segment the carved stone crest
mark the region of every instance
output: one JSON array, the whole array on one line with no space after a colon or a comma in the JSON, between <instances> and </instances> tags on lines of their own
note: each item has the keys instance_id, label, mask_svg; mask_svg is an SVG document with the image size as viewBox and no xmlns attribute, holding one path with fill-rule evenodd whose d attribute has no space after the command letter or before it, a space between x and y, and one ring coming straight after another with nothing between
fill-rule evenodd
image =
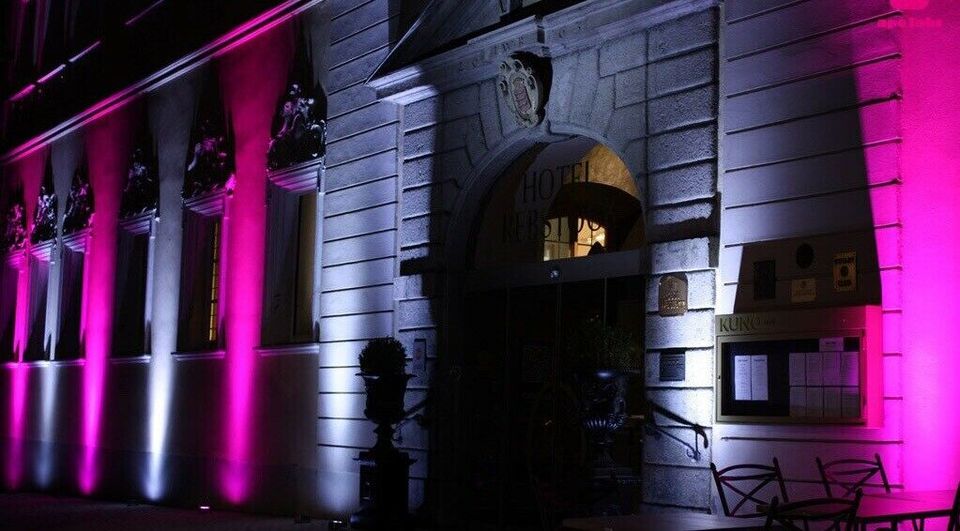
<instances>
[{"instance_id":1,"label":"carved stone crest","mask_svg":"<svg viewBox=\"0 0 960 531\"><path fill-rule=\"evenodd\" d=\"M87 176L86 166L82 161L74 174L66 206L63 229L64 234L70 234L88 227L90 223L93 207L93 191Z\"/></svg>"},{"instance_id":2,"label":"carved stone crest","mask_svg":"<svg viewBox=\"0 0 960 531\"><path fill-rule=\"evenodd\" d=\"M543 118L543 110L547 95L541 72L536 63L538 58L529 54L514 54L500 64L497 85L500 93L519 124L525 127L533 127L539 124Z\"/></svg>"}]
</instances>

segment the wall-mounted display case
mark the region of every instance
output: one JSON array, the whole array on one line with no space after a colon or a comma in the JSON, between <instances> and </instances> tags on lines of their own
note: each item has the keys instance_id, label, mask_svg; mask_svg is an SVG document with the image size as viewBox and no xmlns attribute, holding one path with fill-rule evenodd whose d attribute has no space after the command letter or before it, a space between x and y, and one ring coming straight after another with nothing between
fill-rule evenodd
<instances>
[{"instance_id":1,"label":"wall-mounted display case","mask_svg":"<svg viewBox=\"0 0 960 531\"><path fill-rule=\"evenodd\" d=\"M882 388L881 315L879 306L850 307L721 315L716 317L716 417L717 422L880 425L882 421Z\"/></svg>"}]
</instances>

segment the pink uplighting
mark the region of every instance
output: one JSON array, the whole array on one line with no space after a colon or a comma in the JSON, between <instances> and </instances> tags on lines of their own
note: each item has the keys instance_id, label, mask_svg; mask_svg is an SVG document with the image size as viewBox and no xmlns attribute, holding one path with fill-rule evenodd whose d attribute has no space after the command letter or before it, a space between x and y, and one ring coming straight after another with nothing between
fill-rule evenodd
<instances>
[{"instance_id":1,"label":"pink uplighting","mask_svg":"<svg viewBox=\"0 0 960 531\"><path fill-rule=\"evenodd\" d=\"M942 26L934 28L900 28L903 50L903 247L903 332L904 460L905 484L907 488L955 488L960 477L960 453L957 449L957 437L960 433L960 387L956 384L960 369L960 301L960 155L960 124L953 118L960 113L960 76L956 75L960 52L955 46L943 45L960 41L960 2L931 2L924 10L910 13L943 21Z\"/></svg>"},{"instance_id":2,"label":"pink uplighting","mask_svg":"<svg viewBox=\"0 0 960 531\"><path fill-rule=\"evenodd\" d=\"M83 453L79 475L79 485L82 492L89 493L96 489L99 472L96 460L102 419L103 401L107 364L110 350L116 259L117 221L122 180L125 176L130 136L128 113L121 110L110 115L93 124L86 138L86 152L96 208L91 236L88 241L87 262L83 291L84 311L82 319L81 342L85 347L85 364L83 370L83 410L82 435Z\"/></svg>"},{"instance_id":3,"label":"pink uplighting","mask_svg":"<svg viewBox=\"0 0 960 531\"><path fill-rule=\"evenodd\" d=\"M25 422L25 413L27 385L28 366L20 362L11 365L10 369L12 378L11 383L11 428L10 446L7 458L7 486L11 489L19 488L23 473L23 441Z\"/></svg>"},{"instance_id":4,"label":"pink uplighting","mask_svg":"<svg viewBox=\"0 0 960 531\"><path fill-rule=\"evenodd\" d=\"M13 95L10 99L12 101L16 101L20 100L24 98L28 95L33 92L37 85L31 83Z\"/></svg>"},{"instance_id":5,"label":"pink uplighting","mask_svg":"<svg viewBox=\"0 0 960 531\"><path fill-rule=\"evenodd\" d=\"M29 321L30 280L28 259L30 242L27 241L18 264L17 306L15 315L14 350L17 361L9 365L11 373L9 425L9 436L10 446L6 457L7 481L8 488L17 488L22 480L23 470L23 442L26 426L26 399L28 392L28 377L29 367L22 362L27 343L30 325ZM32 156L19 160L14 174L19 178L24 190L24 198L28 223L28 232L32 227L32 222L36 201L46 162L47 150L35 151Z\"/></svg>"},{"instance_id":6,"label":"pink uplighting","mask_svg":"<svg viewBox=\"0 0 960 531\"><path fill-rule=\"evenodd\" d=\"M249 496L252 478L249 464L253 455L255 407L255 374L261 315L265 227L266 149L275 105L285 86L288 65L292 56L292 38L289 24L282 24L259 36L256 43L237 48L221 59L220 71L225 103L236 138L236 187L227 213L231 218L225 225L226 259L231 265L224 277L227 381L223 435L227 461L221 473L223 496L232 503L241 503Z\"/></svg>"}]
</instances>

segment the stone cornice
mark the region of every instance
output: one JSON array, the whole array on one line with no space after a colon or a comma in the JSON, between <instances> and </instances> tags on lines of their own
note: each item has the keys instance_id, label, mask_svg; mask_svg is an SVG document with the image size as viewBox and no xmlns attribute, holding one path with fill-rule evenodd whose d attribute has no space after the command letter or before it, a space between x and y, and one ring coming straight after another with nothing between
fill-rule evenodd
<instances>
[{"instance_id":1,"label":"stone cornice","mask_svg":"<svg viewBox=\"0 0 960 531\"><path fill-rule=\"evenodd\" d=\"M319 158L294 165L284 169L268 171L267 175L269 180L273 184L291 192L300 193L312 191L317 191L321 188L324 163L323 156Z\"/></svg>"},{"instance_id":2,"label":"stone cornice","mask_svg":"<svg viewBox=\"0 0 960 531\"><path fill-rule=\"evenodd\" d=\"M13 148L0 156L0 163L5 164L18 159L94 121L104 115L114 111L141 96L201 66L214 57L225 53L261 33L318 4L324 0L285 0L275 7L242 24L204 46L194 51L97 103L46 131Z\"/></svg>"},{"instance_id":3,"label":"stone cornice","mask_svg":"<svg viewBox=\"0 0 960 531\"><path fill-rule=\"evenodd\" d=\"M378 97L402 104L406 104L424 99L441 92L494 77L500 61L516 51L529 51L542 56L545 51L542 45L543 30L537 17L529 17L473 39L459 47L425 59L414 64L369 80L368 84L377 91Z\"/></svg>"},{"instance_id":4,"label":"stone cornice","mask_svg":"<svg viewBox=\"0 0 960 531\"><path fill-rule=\"evenodd\" d=\"M477 37L458 47L430 57L400 69L368 80L368 84L377 91L379 97L401 104L408 104L447 91L495 77L499 62L514 52L527 51L543 56L554 57L578 50L595 46L618 37L641 31L661 23L718 6L719 0L678 0L648 9L644 0L594 0L577 4L566 9L541 17L529 17Z\"/></svg>"}]
</instances>

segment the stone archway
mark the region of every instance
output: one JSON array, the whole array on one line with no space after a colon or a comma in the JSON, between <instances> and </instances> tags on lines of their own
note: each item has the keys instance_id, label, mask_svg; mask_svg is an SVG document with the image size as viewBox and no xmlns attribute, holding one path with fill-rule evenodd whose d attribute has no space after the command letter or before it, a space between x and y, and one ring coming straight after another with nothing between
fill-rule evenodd
<instances>
[{"instance_id":1,"label":"stone archway","mask_svg":"<svg viewBox=\"0 0 960 531\"><path fill-rule=\"evenodd\" d=\"M463 305L466 292L477 293L466 286L468 276L473 274L476 264L472 258L477 241L482 234L485 214L504 190L510 195L511 188L518 185L515 174L540 165L567 165L556 157L558 152L571 157L571 161L591 161L600 166L617 167L617 171L595 170L592 184L615 190L639 204L641 186L637 184L635 175L612 150L591 138L554 135L525 135L499 150L499 159L489 160L484 170L468 177L465 182L470 184L461 191L444 243L447 253L436 275L443 285L439 316L442 324L440 338L443 357L438 362L440 378L457 378L456 393L449 395L453 399L446 401L447 413L442 417L456 419L449 428L448 441L478 440L480 433L463 434L463 429L490 424L489 416L464 415L464 404L476 398L477 392L500 393L504 391L493 391L498 382L489 380L494 385L481 392L476 385L481 379L473 361L466 359L464 339L468 331L489 325L478 322ZM602 257L569 258L548 264L526 261L522 265L536 267L543 265L563 269L566 275L572 275L593 286L586 289L596 295L590 300L606 302L607 279L620 283L615 291L621 294L629 292L634 297L631 301L636 312L630 321L635 324L638 342L643 335L643 279L639 276L645 264L642 240L635 245L613 248L610 255ZM447 468L453 477L474 477L459 468L458 458L476 453L461 446L447 449L448 464L440 457L438 466ZM541 217L547 214L563 187L537 205ZM523 428L512 436L519 447L506 452L515 455L523 452L523 440L530 436ZM469 492L465 494L475 501L483 486L472 484L459 487ZM544 255L542 246L526 256ZM637 208L640 218L638 222L642 232L643 221L642 208ZM508 509L502 509L501 515L517 516ZM625 282L632 282L631 291L622 289ZM476 478L475 483L489 482L491 478ZM490 435L489 430L500 431L492 426L480 432ZM581 260L591 263L590 271L585 271L584 264ZM579 426L571 426L571 433L579 434ZM513 469L523 468L522 460L514 464ZM557 286L546 286L548 292L562 287ZM612 260L596 261L597 258L613 258L617 263ZM572 186L581 182L567 182L564 186ZM537 505L530 502L531 510L536 510ZM480 469L490 469L494 466L483 465ZM496 467L508 467L502 461ZM518 406L516 410L523 410L527 406ZM551 347L555 350L561 348L558 344ZM592 308L588 302L582 308ZM481 459L469 459L473 464ZM588 164L579 171L587 171ZM587 286L581 281L579 288ZM527 295L515 295L521 299ZM490 446L502 446L500 442Z\"/></svg>"}]
</instances>

